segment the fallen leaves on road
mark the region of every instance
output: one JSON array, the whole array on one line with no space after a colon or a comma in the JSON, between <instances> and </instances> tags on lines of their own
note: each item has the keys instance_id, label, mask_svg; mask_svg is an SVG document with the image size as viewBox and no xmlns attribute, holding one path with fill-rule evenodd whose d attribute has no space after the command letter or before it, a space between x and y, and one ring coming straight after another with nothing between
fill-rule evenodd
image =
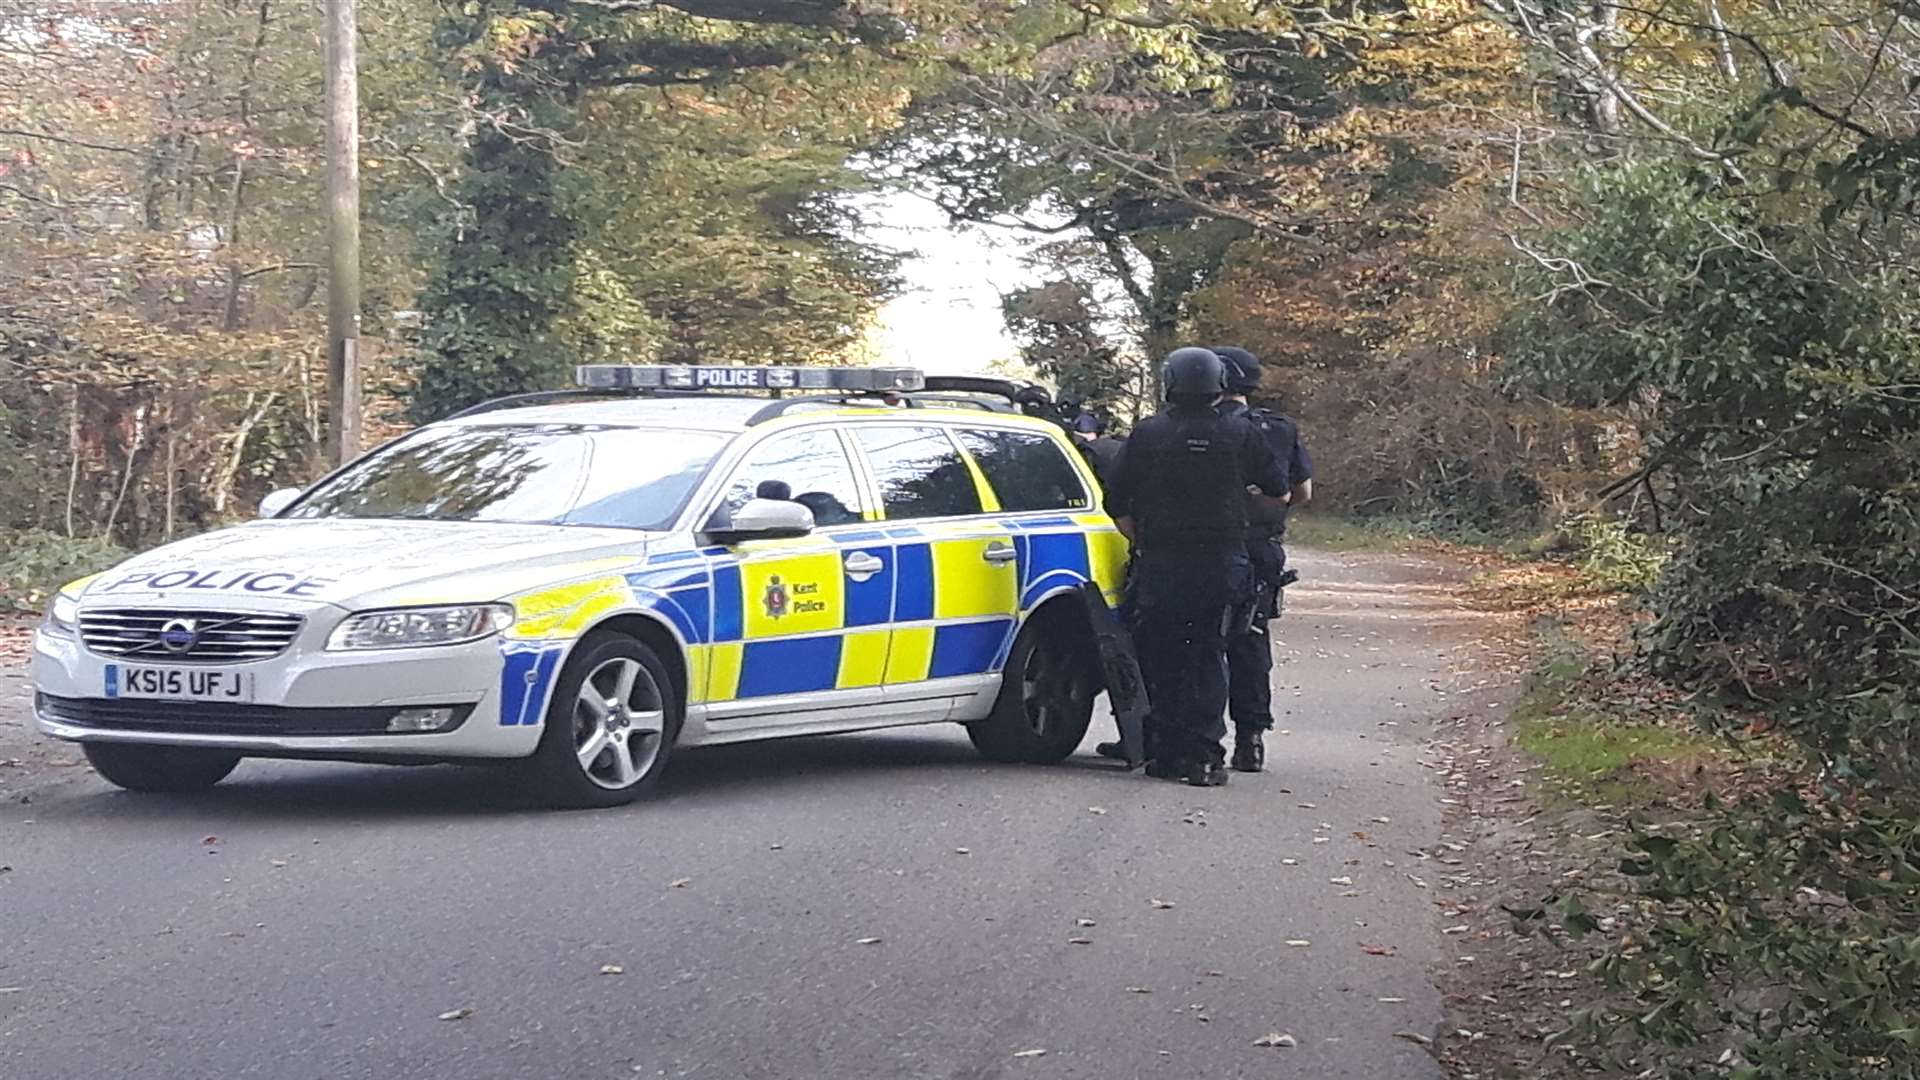
<instances>
[{"instance_id":1,"label":"fallen leaves on road","mask_svg":"<svg viewBox=\"0 0 1920 1080\"><path fill-rule=\"evenodd\" d=\"M1149 901L1153 908L1161 910L1172 909L1175 905L1173 902L1160 899L1151 899Z\"/></svg>"},{"instance_id":2,"label":"fallen leaves on road","mask_svg":"<svg viewBox=\"0 0 1920 1080\"><path fill-rule=\"evenodd\" d=\"M206 846L211 846L220 843L220 838L216 835L208 835L202 838L201 843Z\"/></svg>"},{"instance_id":3,"label":"fallen leaves on road","mask_svg":"<svg viewBox=\"0 0 1920 1080\"><path fill-rule=\"evenodd\" d=\"M1253 1045L1270 1048L1277 1047L1290 1048L1298 1045L1296 1038L1289 1034L1274 1032L1255 1040Z\"/></svg>"},{"instance_id":4,"label":"fallen leaves on road","mask_svg":"<svg viewBox=\"0 0 1920 1080\"><path fill-rule=\"evenodd\" d=\"M1393 1004L1405 1003L1407 999L1403 997L1383 997L1377 998L1378 1003Z\"/></svg>"},{"instance_id":5,"label":"fallen leaves on road","mask_svg":"<svg viewBox=\"0 0 1920 1080\"><path fill-rule=\"evenodd\" d=\"M1130 986L1125 988L1128 993L1145 995L1153 993L1150 987L1139 986Z\"/></svg>"},{"instance_id":6,"label":"fallen leaves on road","mask_svg":"<svg viewBox=\"0 0 1920 1080\"><path fill-rule=\"evenodd\" d=\"M624 966L617 964L603 964L599 970L600 975L610 976L619 975L624 974Z\"/></svg>"},{"instance_id":7,"label":"fallen leaves on road","mask_svg":"<svg viewBox=\"0 0 1920 1080\"><path fill-rule=\"evenodd\" d=\"M1015 1058L1035 1058L1043 1056L1049 1052L1045 1049L1030 1049L1017 1052L1012 1055Z\"/></svg>"},{"instance_id":8,"label":"fallen leaves on road","mask_svg":"<svg viewBox=\"0 0 1920 1080\"><path fill-rule=\"evenodd\" d=\"M958 847L954 849L954 853L960 855L970 855L971 851L970 848L964 847Z\"/></svg>"},{"instance_id":9,"label":"fallen leaves on road","mask_svg":"<svg viewBox=\"0 0 1920 1080\"><path fill-rule=\"evenodd\" d=\"M1423 1046L1430 1046L1433 1041L1430 1037L1415 1032L1404 1031L1394 1033L1393 1037L1416 1043Z\"/></svg>"},{"instance_id":10,"label":"fallen leaves on road","mask_svg":"<svg viewBox=\"0 0 1920 1080\"><path fill-rule=\"evenodd\" d=\"M674 880L669 883L669 888L684 888L692 883L692 878L680 878Z\"/></svg>"},{"instance_id":11,"label":"fallen leaves on road","mask_svg":"<svg viewBox=\"0 0 1920 1080\"><path fill-rule=\"evenodd\" d=\"M1098 806L1088 806L1088 812L1097 815L1104 815L1109 812L1106 808Z\"/></svg>"},{"instance_id":12,"label":"fallen leaves on road","mask_svg":"<svg viewBox=\"0 0 1920 1080\"><path fill-rule=\"evenodd\" d=\"M1067 943L1071 945L1088 945L1092 944L1092 940L1084 937L1070 937Z\"/></svg>"},{"instance_id":13,"label":"fallen leaves on road","mask_svg":"<svg viewBox=\"0 0 1920 1080\"><path fill-rule=\"evenodd\" d=\"M7 987L0 987L0 995L8 995L22 992L24 988L19 986L9 986Z\"/></svg>"},{"instance_id":14,"label":"fallen leaves on road","mask_svg":"<svg viewBox=\"0 0 1920 1080\"><path fill-rule=\"evenodd\" d=\"M1354 880L1348 876L1341 876L1328 879L1331 884L1342 886L1351 886Z\"/></svg>"},{"instance_id":15,"label":"fallen leaves on road","mask_svg":"<svg viewBox=\"0 0 1920 1080\"><path fill-rule=\"evenodd\" d=\"M438 1015L437 1020L448 1022L465 1020L475 1014L475 1009L471 1007L462 1007L444 1012Z\"/></svg>"},{"instance_id":16,"label":"fallen leaves on road","mask_svg":"<svg viewBox=\"0 0 1920 1080\"><path fill-rule=\"evenodd\" d=\"M1361 943L1360 947L1366 954L1374 956L1391 957L1397 955L1397 948L1393 946L1381 945L1374 945Z\"/></svg>"},{"instance_id":17,"label":"fallen leaves on road","mask_svg":"<svg viewBox=\"0 0 1920 1080\"><path fill-rule=\"evenodd\" d=\"M1310 947L1311 941L1306 939L1289 939L1284 943L1290 947Z\"/></svg>"},{"instance_id":18,"label":"fallen leaves on road","mask_svg":"<svg viewBox=\"0 0 1920 1080\"><path fill-rule=\"evenodd\" d=\"M1076 926L1084 928L1092 928L1097 925L1095 920L1084 918L1078 918L1074 921Z\"/></svg>"},{"instance_id":19,"label":"fallen leaves on road","mask_svg":"<svg viewBox=\"0 0 1920 1080\"><path fill-rule=\"evenodd\" d=\"M289 865L289 860L280 858L270 859L270 865L277 868L282 868Z\"/></svg>"},{"instance_id":20,"label":"fallen leaves on road","mask_svg":"<svg viewBox=\"0 0 1920 1080\"><path fill-rule=\"evenodd\" d=\"M875 945L881 943L883 939L878 937L865 937L857 939L855 943L861 945Z\"/></svg>"}]
</instances>

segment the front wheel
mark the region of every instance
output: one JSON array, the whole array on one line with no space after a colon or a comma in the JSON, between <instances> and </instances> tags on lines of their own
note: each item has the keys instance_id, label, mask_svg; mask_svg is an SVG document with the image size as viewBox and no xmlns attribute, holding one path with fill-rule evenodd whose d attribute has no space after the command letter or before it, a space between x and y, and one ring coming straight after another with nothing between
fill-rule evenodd
<instances>
[{"instance_id":1,"label":"front wheel","mask_svg":"<svg viewBox=\"0 0 1920 1080\"><path fill-rule=\"evenodd\" d=\"M116 786L135 792L186 792L209 789L230 774L241 760L240 755L203 749L124 743L85 743L81 749L96 772Z\"/></svg>"},{"instance_id":2,"label":"front wheel","mask_svg":"<svg viewBox=\"0 0 1920 1080\"><path fill-rule=\"evenodd\" d=\"M1056 613L1031 619L1022 630L1009 655L993 713L966 728L972 743L982 755L994 761L1054 764L1067 758L1083 739L1090 723L1095 692L1083 650L1077 647L1072 620Z\"/></svg>"},{"instance_id":3,"label":"front wheel","mask_svg":"<svg viewBox=\"0 0 1920 1080\"><path fill-rule=\"evenodd\" d=\"M632 637L603 633L581 643L563 669L545 717L545 728L530 764L540 792L555 805L570 808L605 808L629 803L649 789L663 772L680 727L683 710L664 662L650 646Z\"/></svg>"}]
</instances>

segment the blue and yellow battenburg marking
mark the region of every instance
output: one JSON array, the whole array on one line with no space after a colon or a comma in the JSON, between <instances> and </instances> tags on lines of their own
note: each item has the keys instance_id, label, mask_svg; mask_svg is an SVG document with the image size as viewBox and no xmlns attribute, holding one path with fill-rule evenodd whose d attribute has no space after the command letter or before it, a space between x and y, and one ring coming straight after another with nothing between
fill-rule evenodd
<instances>
[{"instance_id":1,"label":"blue and yellow battenburg marking","mask_svg":"<svg viewBox=\"0 0 1920 1080\"><path fill-rule=\"evenodd\" d=\"M924 525L881 525L826 531L805 538L655 554L626 574L608 574L515 597L520 618L503 639L502 724L538 724L565 652L573 640L614 611L644 610L673 628L686 647L690 705L789 694L868 688L998 671L1004 664L1020 618L1057 593L1093 579L1117 603L1128 544L1102 513L1008 516ZM998 544L1015 548L1011 565L987 560L987 549ZM864 554L868 570L847 563Z\"/></svg>"}]
</instances>

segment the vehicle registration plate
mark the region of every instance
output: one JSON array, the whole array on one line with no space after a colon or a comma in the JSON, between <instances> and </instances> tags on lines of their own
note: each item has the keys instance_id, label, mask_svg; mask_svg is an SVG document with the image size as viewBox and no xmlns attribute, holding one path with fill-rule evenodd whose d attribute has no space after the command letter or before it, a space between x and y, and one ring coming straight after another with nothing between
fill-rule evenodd
<instances>
[{"instance_id":1,"label":"vehicle registration plate","mask_svg":"<svg viewBox=\"0 0 1920 1080\"><path fill-rule=\"evenodd\" d=\"M104 693L107 698L136 698L230 702L250 702L253 696L252 673L217 669L177 669L115 664L107 664L104 673Z\"/></svg>"}]
</instances>

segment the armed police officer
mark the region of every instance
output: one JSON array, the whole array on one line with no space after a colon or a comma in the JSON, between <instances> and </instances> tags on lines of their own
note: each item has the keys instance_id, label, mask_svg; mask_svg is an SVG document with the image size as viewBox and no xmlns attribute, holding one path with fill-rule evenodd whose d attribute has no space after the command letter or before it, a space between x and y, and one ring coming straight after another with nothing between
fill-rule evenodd
<instances>
[{"instance_id":1,"label":"armed police officer","mask_svg":"<svg viewBox=\"0 0 1920 1080\"><path fill-rule=\"evenodd\" d=\"M1148 736L1151 776L1183 779L1197 787L1225 784L1226 641L1234 611L1251 592L1246 540L1249 488L1277 497L1286 494L1287 478L1269 443L1246 417L1221 415L1214 407L1227 389L1226 366L1212 350L1186 347L1169 353L1163 369L1167 409L1135 426L1109 485L1107 505L1121 531L1135 544L1129 586L1129 617L1153 709Z\"/></svg>"},{"instance_id":2,"label":"armed police officer","mask_svg":"<svg viewBox=\"0 0 1920 1080\"><path fill-rule=\"evenodd\" d=\"M1263 734L1274 726L1271 695L1272 647L1268 624L1279 614L1280 592L1289 581L1283 542L1288 512L1311 499L1311 461L1294 420L1265 408L1251 408L1247 395L1261 389L1261 361L1245 349L1218 346L1213 350L1227 366L1227 392L1218 405L1221 415L1245 418L1257 429L1283 468L1289 497L1284 502L1248 494L1246 544L1253 589L1246 617L1238 621L1226 644L1229 673L1229 711L1235 734L1232 768L1256 773L1264 768Z\"/></svg>"}]
</instances>

